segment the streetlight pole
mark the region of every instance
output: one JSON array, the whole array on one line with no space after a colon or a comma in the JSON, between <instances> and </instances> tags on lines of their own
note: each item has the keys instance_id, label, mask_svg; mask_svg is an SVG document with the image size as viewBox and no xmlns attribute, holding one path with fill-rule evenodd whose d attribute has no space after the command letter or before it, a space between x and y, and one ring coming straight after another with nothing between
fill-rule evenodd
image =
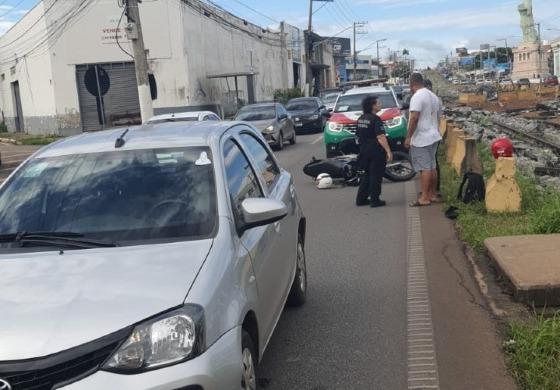
<instances>
[{"instance_id":1,"label":"streetlight pole","mask_svg":"<svg viewBox=\"0 0 560 390\"><path fill-rule=\"evenodd\" d=\"M376 40L376 55L378 70L378 79L379 77L380 62L379 51L379 42L382 42L387 40L385 37L384 39Z\"/></svg>"},{"instance_id":2,"label":"streetlight pole","mask_svg":"<svg viewBox=\"0 0 560 390\"><path fill-rule=\"evenodd\" d=\"M354 22L353 25L353 81L356 81L357 65L357 53L358 53L356 49L356 27L362 27L368 22Z\"/></svg>"},{"instance_id":3,"label":"streetlight pole","mask_svg":"<svg viewBox=\"0 0 560 390\"><path fill-rule=\"evenodd\" d=\"M306 96L311 95L311 83L312 79L311 74L311 63L310 59L312 52L312 44L311 39L312 27L313 5L314 1L328 2L332 2L335 0L309 0L308 30L307 31L307 40L304 36L305 48L305 56L306 78Z\"/></svg>"}]
</instances>

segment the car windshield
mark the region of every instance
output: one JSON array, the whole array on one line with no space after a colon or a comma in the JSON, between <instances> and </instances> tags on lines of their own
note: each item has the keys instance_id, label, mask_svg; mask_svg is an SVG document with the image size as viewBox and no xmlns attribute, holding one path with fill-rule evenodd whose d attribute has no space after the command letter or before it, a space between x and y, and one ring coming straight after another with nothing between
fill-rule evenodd
<instances>
[{"instance_id":1,"label":"car windshield","mask_svg":"<svg viewBox=\"0 0 560 390\"><path fill-rule=\"evenodd\" d=\"M32 159L18 170L0 191L0 235L21 232L73 232L101 239L108 239L115 242L155 239L186 238L190 239L207 237L213 233L216 222L216 206L214 176L210 150L205 147L188 147L188 148L154 149L108 152Z\"/></svg>"},{"instance_id":2,"label":"car windshield","mask_svg":"<svg viewBox=\"0 0 560 390\"><path fill-rule=\"evenodd\" d=\"M171 118L159 119L151 120L147 123L151 124L155 124L171 122L191 122L198 121L198 117L173 117L175 118Z\"/></svg>"},{"instance_id":3,"label":"car windshield","mask_svg":"<svg viewBox=\"0 0 560 390\"><path fill-rule=\"evenodd\" d=\"M393 108L398 107L398 105L394 98L392 93L373 93L369 94L356 94L344 95L340 97L333 112L343 112L358 111L362 111L362 102L365 97L370 96L377 96L383 108Z\"/></svg>"},{"instance_id":4,"label":"car windshield","mask_svg":"<svg viewBox=\"0 0 560 390\"><path fill-rule=\"evenodd\" d=\"M336 100L339 95L338 93L334 93L336 94L331 94L325 95L322 99L323 103L328 104L337 102L336 101Z\"/></svg>"},{"instance_id":5,"label":"car windshield","mask_svg":"<svg viewBox=\"0 0 560 390\"><path fill-rule=\"evenodd\" d=\"M240 110L235 119L242 121L255 121L275 119L276 115L276 111L274 106L250 106L244 108Z\"/></svg>"},{"instance_id":6,"label":"car windshield","mask_svg":"<svg viewBox=\"0 0 560 390\"><path fill-rule=\"evenodd\" d=\"M312 100L299 100L301 101L296 101L288 102L288 103L286 107L288 111L304 111L317 110L319 106L318 105L316 101Z\"/></svg>"}]
</instances>

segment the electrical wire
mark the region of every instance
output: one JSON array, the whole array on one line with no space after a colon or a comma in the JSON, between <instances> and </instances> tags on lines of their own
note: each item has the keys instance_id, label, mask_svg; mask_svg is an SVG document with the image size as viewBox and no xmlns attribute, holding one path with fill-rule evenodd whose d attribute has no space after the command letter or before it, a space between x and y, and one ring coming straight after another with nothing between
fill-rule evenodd
<instances>
[{"instance_id":1,"label":"electrical wire","mask_svg":"<svg viewBox=\"0 0 560 390\"><path fill-rule=\"evenodd\" d=\"M15 39L8 43L1 45L0 44L0 49L3 48L7 47L16 42L23 37L34 27L43 19L45 18L48 13L52 10L59 0L55 0L34 23L15 38Z\"/></svg>"},{"instance_id":2,"label":"electrical wire","mask_svg":"<svg viewBox=\"0 0 560 390\"><path fill-rule=\"evenodd\" d=\"M0 14L0 18L2 18L9 14L18 9L18 7L26 0L20 0L17 4L5 12L6 13Z\"/></svg>"},{"instance_id":3,"label":"electrical wire","mask_svg":"<svg viewBox=\"0 0 560 390\"><path fill-rule=\"evenodd\" d=\"M120 43L119 41L119 37L120 25L124 16L126 12L126 8L124 6L124 1L123 3L123 10L120 17L116 27L115 36L116 43L120 50L126 54L134 60L134 56L123 48Z\"/></svg>"},{"instance_id":4,"label":"electrical wire","mask_svg":"<svg viewBox=\"0 0 560 390\"><path fill-rule=\"evenodd\" d=\"M280 22L269 16L253 8L239 0L231 0L241 5L257 14L262 16L271 21L279 24Z\"/></svg>"}]
</instances>

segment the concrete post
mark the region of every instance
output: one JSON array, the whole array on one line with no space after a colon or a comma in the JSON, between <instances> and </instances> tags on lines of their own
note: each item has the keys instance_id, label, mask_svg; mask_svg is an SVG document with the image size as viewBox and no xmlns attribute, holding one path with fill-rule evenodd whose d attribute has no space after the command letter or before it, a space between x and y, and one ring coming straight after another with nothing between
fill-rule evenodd
<instances>
[{"instance_id":1,"label":"concrete post","mask_svg":"<svg viewBox=\"0 0 560 390\"><path fill-rule=\"evenodd\" d=\"M496 160L496 167L494 175L488 181L486 185L486 191L485 202L487 211L496 213L505 212L519 212L521 209L521 192L515 179L516 163L514 157L501 157Z\"/></svg>"}]
</instances>

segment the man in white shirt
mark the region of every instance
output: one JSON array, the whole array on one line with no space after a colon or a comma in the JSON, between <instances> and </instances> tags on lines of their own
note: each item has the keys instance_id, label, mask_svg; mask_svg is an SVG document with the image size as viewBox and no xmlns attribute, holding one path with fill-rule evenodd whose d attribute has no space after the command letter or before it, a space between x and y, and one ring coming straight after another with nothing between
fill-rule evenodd
<instances>
[{"instance_id":1,"label":"man in white shirt","mask_svg":"<svg viewBox=\"0 0 560 390\"><path fill-rule=\"evenodd\" d=\"M415 170L420 173L421 189L421 193L419 199L409 205L412 207L427 206L431 204L437 197L436 189L437 185L436 155L438 145L441 140L441 136L439 130L439 114L441 109L438 97L426 88L424 86L424 80L421 74L415 73L410 76L410 86L413 93L410 103L408 129L408 133L405 142L405 147L410 148L411 159Z\"/></svg>"}]
</instances>

